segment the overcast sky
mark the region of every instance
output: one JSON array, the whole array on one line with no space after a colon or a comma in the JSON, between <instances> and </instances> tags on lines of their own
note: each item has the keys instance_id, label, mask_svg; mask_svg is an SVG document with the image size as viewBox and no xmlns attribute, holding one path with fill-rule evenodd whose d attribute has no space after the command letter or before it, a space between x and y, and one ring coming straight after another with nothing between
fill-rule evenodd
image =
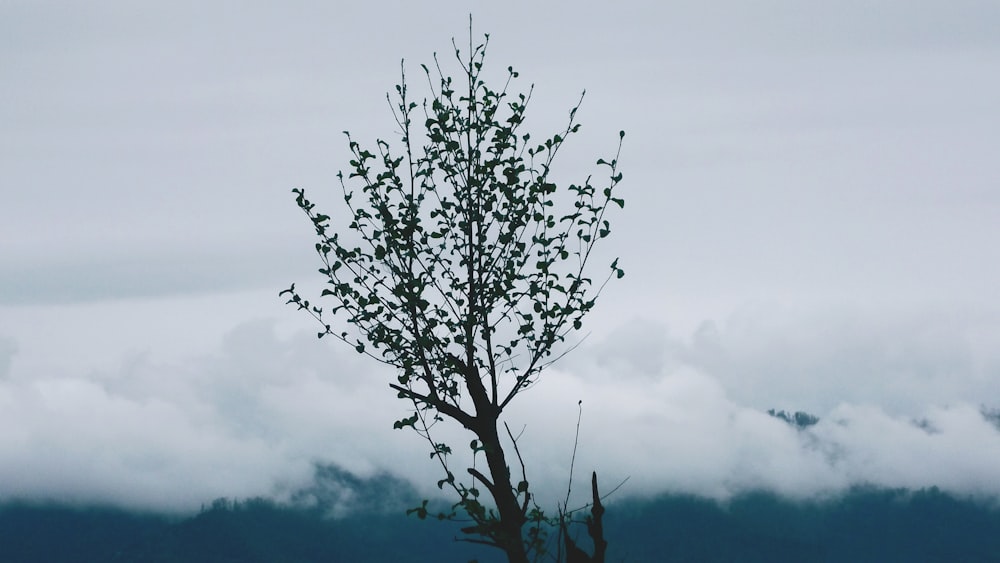
<instances>
[{"instance_id":1,"label":"overcast sky","mask_svg":"<svg viewBox=\"0 0 1000 563\"><path fill-rule=\"evenodd\" d=\"M46 498L184 510L219 496L280 495L308 483L312 463L336 463L362 474L388 469L425 487L439 478L419 437L390 429L408 407L386 388L392 374L315 335L315 328L276 296L292 282L318 282L311 229L289 191L298 186L328 202L348 158L342 130L367 143L396 131L384 97L397 81L402 57L413 77L434 52L448 53L452 36L465 43L470 10L477 34L491 33L487 65L518 68L523 88L536 84L526 130L553 133L584 88L583 131L566 146L558 174L577 180L627 132L621 163L626 207L612 218L614 232L600 258L619 256L628 275L608 288L586 326L590 336L509 412L512 425L522 427L533 481L560 489L567 473L578 399L585 401L578 468L599 470L609 482L630 476L627 495L679 490L718 497L760 487L800 498L835 493L852 484L942 488L962 494L1000 495L1000 433L979 412L1000 405L1000 4L992 1L620 2L567 7L529 2L380 2L28 1L0 1L0 498ZM797 432L762 412L771 407L807 411L823 419L809 431Z\"/></svg>"}]
</instances>

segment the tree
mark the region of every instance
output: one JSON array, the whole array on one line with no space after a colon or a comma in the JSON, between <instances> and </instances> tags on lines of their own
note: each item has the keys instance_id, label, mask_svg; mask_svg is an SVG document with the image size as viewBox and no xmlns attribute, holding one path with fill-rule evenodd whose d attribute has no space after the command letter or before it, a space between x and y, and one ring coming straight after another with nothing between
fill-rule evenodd
<instances>
[{"instance_id":1,"label":"tree","mask_svg":"<svg viewBox=\"0 0 1000 563\"><path fill-rule=\"evenodd\" d=\"M412 415L395 422L394 428L411 428L427 440L444 476L437 486L451 489L458 498L448 518L463 513L471 522L465 539L501 548L512 562L525 562L545 549L547 525L554 522L535 503L516 441L508 426L503 439L500 426L506 406L538 380L541 372L568 351L567 335L578 330L607 281L624 276L615 259L602 283L595 284L585 271L596 243L611 234L606 210L625 204L614 192L622 177L617 164L624 132L620 132L615 159L596 161L607 173L600 189L590 179L561 188L551 179L553 160L568 137L580 129L575 117L583 98L570 110L566 128L536 144L529 133L521 131L532 90L516 94L508 90L519 74L508 66L502 89L492 89L481 76L489 37L474 47L470 28L469 49L465 56L453 41L454 54L463 70L459 81L445 74L435 54L433 70L422 64L431 96L420 104L410 99L404 66L394 97L387 95L400 135L397 147L378 139L372 153L346 133L351 154L349 175L338 174L348 220L336 230L332 217L319 212L302 189L295 189L296 202L313 223L326 286L319 297L332 305L315 305L298 293L294 284L281 294L322 323L320 337L331 336L398 371L391 388L414 406ZM473 434L465 476L455 474L457 456L448 444L434 440L434 425L451 420ZM521 467L519 480L511 476L511 452ZM412 513L428 517L427 500Z\"/></svg>"}]
</instances>

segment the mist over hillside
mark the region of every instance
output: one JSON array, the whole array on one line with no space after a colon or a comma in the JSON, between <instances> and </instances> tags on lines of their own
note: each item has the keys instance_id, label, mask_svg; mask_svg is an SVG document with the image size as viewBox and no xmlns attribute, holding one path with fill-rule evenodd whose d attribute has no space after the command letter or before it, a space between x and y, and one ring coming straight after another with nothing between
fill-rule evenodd
<instances>
[{"instance_id":1,"label":"mist over hillside","mask_svg":"<svg viewBox=\"0 0 1000 563\"><path fill-rule=\"evenodd\" d=\"M243 500L217 499L207 503L197 514L181 517L108 508L8 502L0 507L0 560L11 563L157 562L161 563L239 561L243 563L361 561L376 563L443 561L493 563L503 558L488 548L455 541L461 522L422 521L405 515L405 508L419 503L418 495L409 483L384 473L364 479L335 466L317 466L315 482L284 503L258 498ZM857 486L843 494L822 500L792 501L768 492L746 493L723 502L684 494L670 494L649 498L610 498L605 521L610 561L747 561L754 562L849 561L912 562L995 561L1000 557L1000 507L995 503L950 495L934 488L915 491ZM585 532L576 529L575 535L585 544Z\"/></svg>"}]
</instances>

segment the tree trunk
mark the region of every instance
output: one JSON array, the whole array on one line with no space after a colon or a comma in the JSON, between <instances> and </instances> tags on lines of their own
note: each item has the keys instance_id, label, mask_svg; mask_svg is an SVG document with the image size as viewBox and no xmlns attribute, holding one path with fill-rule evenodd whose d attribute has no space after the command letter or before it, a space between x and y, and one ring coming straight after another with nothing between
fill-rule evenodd
<instances>
[{"instance_id":1,"label":"tree trunk","mask_svg":"<svg viewBox=\"0 0 1000 563\"><path fill-rule=\"evenodd\" d=\"M592 557L580 549L569 535L566 520L562 519L560 523L567 553L566 563L605 563L607 544L603 532L603 517L605 510L601 502L598 487L596 472L592 472L592 503L591 516L587 518L586 523L588 534L594 542L594 553Z\"/></svg>"},{"instance_id":2,"label":"tree trunk","mask_svg":"<svg viewBox=\"0 0 1000 563\"><path fill-rule=\"evenodd\" d=\"M511 481L510 473L499 437L496 417L489 421L485 421L476 432L484 447L492 484L491 492L499 514L499 527L494 538L506 553L510 563L527 563L528 559L522 536L522 529L526 519L518 503Z\"/></svg>"}]
</instances>

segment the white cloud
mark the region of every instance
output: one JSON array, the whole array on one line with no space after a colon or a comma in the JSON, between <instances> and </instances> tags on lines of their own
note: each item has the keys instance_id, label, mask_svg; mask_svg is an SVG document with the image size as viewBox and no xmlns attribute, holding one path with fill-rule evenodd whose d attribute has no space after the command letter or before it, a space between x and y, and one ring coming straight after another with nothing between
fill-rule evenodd
<instances>
[{"instance_id":1,"label":"white cloud","mask_svg":"<svg viewBox=\"0 0 1000 563\"><path fill-rule=\"evenodd\" d=\"M904 487L938 486L960 494L999 493L989 475L995 466L994 445L1000 434L981 414L979 402L997 394L983 392L1000 384L996 351L999 324L994 318L933 310L888 321L856 310L794 315L767 307L752 313L745 310L720 325L707 323L688 338L673 337L658 323L639 320L612 332L607 338L570 356L524 399L523 414L551 408L549 423L533 423L545 428L542 451L569 440L576 398L584 399L583 451L588 462L577 467L603 467L619 478L632 475L631 484L640 495L665 488L720 497L751 488L764 488L797 497L824 496L856 483ZM763 412L769 408L804 410L822 418L818 425L799 431ZM653 357L661 368L656 374L645 368ZM918 426L926 420L934 434Z\"/></svg>"},{"instance_id":2,"label":"white cloud","mask_svg":"<svg viewBox=\"0 0 1000 563\"><path fill-rule=\"evenodd\" d=\"M361 369L353 357L316 346L314 333L299 333L291 340L277 341L272 322L257 321L238 326L226 336L219 352L163 364L149 359L149 354L129 354L115 369L82 369L56 375L16 372L0 386L0 426L5 428L0 445L4 461L0 498L21 497L86 502L109 502L128 506L186 510L219 496L283 495L309 483L313 463L333 460L359 474L371 473L377 467L390 466L396 451L409 449L391 429L391 417L399 410L383 381L365 382L371 367Z\"/></svg>"},{"instance_id":3,"label":"white cloud","mask_svg":"<svg viewBox=\"0 0 1000 563\"><path fill-rule=\"evenodd\" d=\"M833 466L856 482L869 483L881 486L916 488L937 486L945 490L970 495L987 493L995 498L1000 493L995 486L995 468L1000 461L1000 432L984 418L979 408L965 403L949 407L929 407L919 420L888 416L884 411L872 406L843 405L831 412L827 420L817 425L815 432L829 452Z\"/></svg>"},{"instance_id":4,"label":"white cloud","mask_svg":"<svg viewBox=\"0 0 1000 563\"><path fill-rule=\"evenodd\" d=\"M428 458L428 445L412 433L392 430L391 423L410 409L386 387L391 374L344 346L316 340L314 331L283 328L270 320L245 321L226 333L213 352L169 361L155 360L156 353L126 353L116 367L28 373L15 369L0 385L0 457L0 498L22 497L110 503L173 510L191 509L218 496L286 495L309 484L314 462L338 464L363 476L386 470L411 480L423 494L435 494L440 469ZM528 479L547 503L561 498L566 485L579 400L583 414L575 474L578 494L590 470L597 470L606 490L628 477L623 496L678 490L722 499L741 491L766 488L798 499L831 495L854 483L895 487L937 486L961 494L1000 495L994 479L1000 432L959 392L900 411L877 402L907 391L908 379L901 377L865 402L853 402L846 365L843 392L827 398L838 405L818 412L795 404L770 406L805 408L822 419L813 427L798 431L747 400L765 396L730 389L730 366L744 365L749 377L763 377L786 358L800 366L820 366L832 360L827 348L791 338L806 329L844 340L837 318L815 317L804 326L790 319L772 324L770 331L726 329L714 338L715 347L688 345L647 320L620 327L604 340L582 345L510 406L507 416L528 464ZM848 367L867 374L888 365L883 351L862 355ZM453 444L459 464L471 436L451 426L435 437ZM968 355L960 339L943 339L939 350L928 357L931 370L939 356ZM906 330L874 340L880 346L909 338ZM965 366L983 359L973 354Z\"/></svg>"},{"instance_id":5,"label":"white cloud","mask_svg":"<svg viewBox=\"0 0 1000 563\"><path fill-rule=\"evenodd\" d=\"M761 409L773 407L828 411L841 402L872 403L902 414L935 403L972 402L993 396L1000 390L1000 357L996 345L1000 340L1000 315L988 309L973 310L963 307L932 306L902 310L891 307L841 307L809 310L764 306L743 309L720 321L706 321L687 339L670 338L673 361L698 367L719 378L737 400Z\"/></svg>"}]
</instances>

